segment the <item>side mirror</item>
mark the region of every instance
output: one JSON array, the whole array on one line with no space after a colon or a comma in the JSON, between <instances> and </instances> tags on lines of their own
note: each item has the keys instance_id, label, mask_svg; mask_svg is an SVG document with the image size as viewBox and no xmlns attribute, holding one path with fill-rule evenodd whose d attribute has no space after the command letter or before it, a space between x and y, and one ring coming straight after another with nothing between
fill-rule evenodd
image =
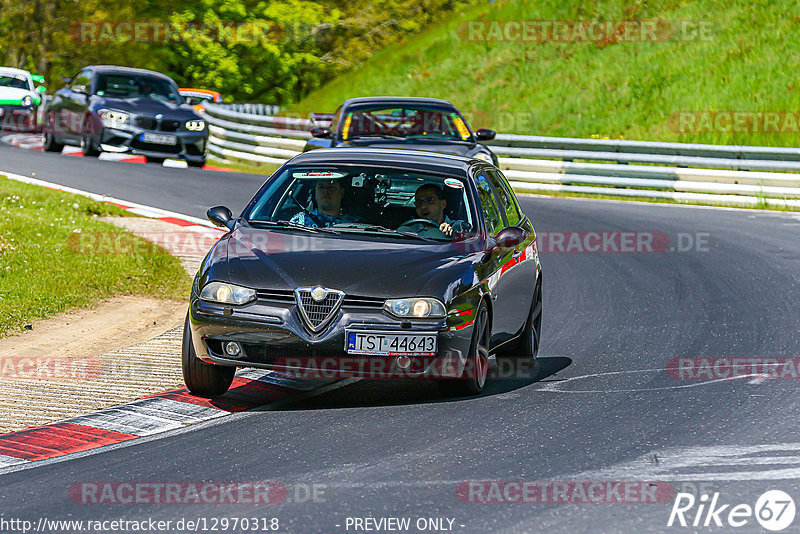
<instances>
[{"instance_id":1,"label":"side mirror","mask_svg":"<svg viewBox=\"0 0 800 534\"><path fill-rule=\"evenodd\" d=\"M218 227L226 227L229 229L233 229L234 223L233 215L230 209L224 206L217 206L210 208L207 212L207 218Z\"/></svg>"},{"instance_id":2,"label":"side mirror","mask_svg":"<svg viewBox=\"0 0 800 534\"><path fill-rule=\"evenodd\" d=\"M482 141L486 141L494 139L496 137L496 133L494 130L483 128L476 130L475 134L477 140Z\"/></svg>"},{"instance_id":3,"label":"side mirror","mask_svg":"<svg viewBox=\"0 0 800 534\"><path fill-rule=\"evenodd\" d=\"M63 76L61 76L61 79L64 84L67 84L71 82L72 80L72 78Z\"/></svg>"},{"instance_id":4,"label":"side mirror","mask_svg":"<svg viewBox=\"0 0 800 534\"><path fill-rule=\"evenodd\" d=\"M42 86L38 86L35 90L37 94L45 94L47 90L46 87Z\"/></svg>"},{"instance_id":5,"label":"side mirror","mask_svg":"<svg viewBox=\"0 0 800 534\"><path fill-rule=\"evenodd\" d=\"M524 230L518 227L506 227L498 233L494 239L498 247L505 248L515 248L525 241L527 234Z\"/></svg>"},{"instance_id":6,"label":"side mirror","mask_svg":"<svg viewBox=\"0 0 800 534\"><path fill-rule=\"evenodd\" d=\"M310 131L311 135L316 138L328 138L332 135L328 128L322 127L316 126L318 127L313 127Z\"/></svg>"}]
</instances>

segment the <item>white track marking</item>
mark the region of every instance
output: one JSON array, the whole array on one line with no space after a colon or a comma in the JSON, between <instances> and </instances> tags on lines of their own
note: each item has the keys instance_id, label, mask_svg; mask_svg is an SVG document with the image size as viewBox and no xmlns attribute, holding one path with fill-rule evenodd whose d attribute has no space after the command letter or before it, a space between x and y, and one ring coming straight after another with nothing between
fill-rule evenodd
<instances>
[{"instance_id":1,"label":"white track marking","mask_svg":"<svg viewBox=\"0 0 800 534\"><path fill-rule=\"evenodd\" d=\"M11 456L0 455L0 468L20 464L26 463L29 461Z\"/></svg>"},{"instance_id":2,"label":"white track marking","mask_svg":"<svg viewBox=\"0 0 800 534\"><path fill-rule=\"evenodd\" d=\"M649 388L603 389L581 390L560 389L560 387L566 383L584 379L623 374L665 372L671 368L665 368L633 370L615 371L582 375L568 378L555 382L548 382L536 391L542 392L565 393L574 393L578 394L589 393L622 393L639 392L658 391L699 387L731 380L737 380L749 378L758 378L764 376L761 374L750 374L732 377L727 377L683 384L679 385Z\"/></svg>"},{"instance_id":3,"label":"white track marking","mask_svg":"<svg viewBox=\"0 0 800 534\"><path fill-rule=\"evenodd\" d=\"M642 455L636 459L605 468L583 472L567 477L571 480L646 480L673 481L780 480L800 478L800 443L781 443L765 445L741 446L735 445L680 447L675 447ZM785 467L774 469L760 469L761 466L779 466ZM728 471L721 470L728 466L740 469ZM760 454L770 454L766 456L757 456Z\"/></svg>"},{"instance_id":4,"label":"white track marking","mask_svg":"<svg viewBox=\"0 0 800 534\"><path fill-rule=\"evenodd\" d=\"M100 202L107 202L129 206L131 212L147 217L154 218L161 218L168 217L177 219L209 228L221 235L224 231L217 228L209 221L191 216L140 204L129 201L88 192L54 183L0 170L0 175L16 181L41 186L87 197ZM187 230L193 228L190 226L186 226Z\"/></svg>"}]
</instances>

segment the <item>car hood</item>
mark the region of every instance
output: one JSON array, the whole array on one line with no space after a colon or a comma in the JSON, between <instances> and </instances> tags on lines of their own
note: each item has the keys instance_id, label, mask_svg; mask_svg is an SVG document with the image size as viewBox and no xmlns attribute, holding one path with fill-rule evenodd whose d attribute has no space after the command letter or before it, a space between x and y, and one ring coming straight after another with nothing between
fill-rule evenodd
<instances>
[{"instance_id":1,"label":"car hood","mask_svg":"<svg viewBox=\"0 0 800 534\"><path fill-rule=\"evenodd\" d=\"M233 283L257 289L293 290L298 287L322 285L328 288L341 290L350 295L386 298L422 295L446 298L460 285L458 280L471 285L473 279L471 267L473 254L469 254L457 243L432 244L407 240L380 240L290 232L279 232L239 227L220 241L215 261L205 279L228 280Z\"/></svg>"},{"instance_id":2,"label":"car hood","mask_svg":"<svg viewBox=\"0 0 800 534\"><path fill-rule=\"evenodd\" d=\"M343 142L336 145L339 147L350 147L355 148L359 147L382 148L401 148L450 154L467 157L474 156L476 153L484 151L482 145L471 142L453 140L449 141L429 142L423 142L419 140L403 140L378 139L374 140L360 140L352 142Z\"/></svg>"},{"instance_id":3,"label":"car hood","mask_svg":"<svg viewBox=\"0 0 800 534\"><path fill-rule=\"evenodd\" d=\"M38 96L35 92L23 89L8 87L0 87L0 103L19 104L22 99L26 96L31 96L35 102L39 100Z\"/></svg>"},{"instance_id":4,"label":"car hood","mask_svg":"<svg viewBox=\"0 0 800 534\"><path fill-rule=\"evenodd\" d=\"M176 104L157 100L149 98L118 98L102 97L95 95L93 98L93 109L107 108L116 110L129 112L135 115L153 117L158 114L164 115L164 117L190 120L197 117L192 107L185 104Z\"/></svg>"}]
</instances>

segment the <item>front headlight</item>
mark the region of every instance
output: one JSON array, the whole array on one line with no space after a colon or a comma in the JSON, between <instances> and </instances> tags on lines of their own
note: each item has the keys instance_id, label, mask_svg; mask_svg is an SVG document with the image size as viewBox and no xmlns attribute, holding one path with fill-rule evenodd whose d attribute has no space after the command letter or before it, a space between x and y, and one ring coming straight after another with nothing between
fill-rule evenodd
<instances>
[{"instance_id":1,"label":"front headlight","mask_svg":"<svg viewBox=\"0 0 800 534\"><path fill-rule=\"evenodd\" d=\"M205 126L205 121L199 120L195 120L193 121L189 121L185 123L186 129L190 131L200 131L204 130Z\"/></svg>"},{"instance_id":2,"label":"front headlight","mask_svg":"<svg viewBox=\"0 0 800 534\"><path fill-rule=\"evenodd\" d=\"M442 302L434 298L411 298L407 299L391 299L386 301L383 308L389 313L400 318L442 318L446 316L446 311Z\"/></svg>"},{"instance_id":3,"label":"front headlight","mask_svg":"<svg viewBox=\"0 0 800 534\"><path fill-rule=\"evenodd\" d=\"M475 158L479 159L488 163L493 164L492 157L487 154L483 153L479 153L475 155Z\"/></svg>"},{"instance_id":4,"label":"front headlight","mask_svg":"<svg viewBox=\"0 0 800 534\"><path fill-rule=\"evenodd\" d=\"M256 299L256 291L252 289L222 282L209 282L202 290L200 294L201 299L208 301L226 304L241 305Z\"/></svg>"},{"instance_id":5,"label":"front headlight","mask_svg":"<svg viewBox=\"0 0 800 534\"><path fill-rule=\"evenodd\" d=\"M98 112L102 120L104 126L112 128L116 128L128 124L131 118L131 115L125 112L103 109Z\"/></svg>"},{"instance_id":6,"label":"front headlight","mask_svg":"<svg viewBox=\"0 0 800 534\"><path fill-rule=\"evenodd\" d=\"M27 95L28 96L24 96L21 100L21 104L22 106L27 108L32 106L33 104L33 100L31 96Z\"/></svg>"}]
</instances>

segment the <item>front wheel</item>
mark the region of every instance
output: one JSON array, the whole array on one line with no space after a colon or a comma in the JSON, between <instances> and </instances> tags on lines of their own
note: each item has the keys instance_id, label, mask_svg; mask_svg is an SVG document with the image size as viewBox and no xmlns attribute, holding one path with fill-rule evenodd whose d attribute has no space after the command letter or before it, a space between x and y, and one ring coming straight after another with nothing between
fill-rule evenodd
<instances>
[{"instance_id":1,"label":"front wheel","mask_svg":"<svg viewBox=\"0 0 800 534\"><path fill-rule=\"evenodd\" d=\"M198 396L207 397L214 397L224 394L229 388L233 380L236 367L220 366L205 363L198 358L194 349L189 321L189 314L187 313L182 344L182 366L184 381L190 392Z\"/></svg>"},{"instance_id":2,"label":"front wheel","mask_svg":"<svg viewBox=\"0 0 800 534\"><path fill-rule=\"evenodd\" d=\"M43 147L45 151L61 153L65 145L57 141L55 130L56 130L55 116L51 113L46 116L44 127L44 143Z\"/></svg>"},{"instance_id":3,"label":"front wheel","mask_svg":"<svg viewBox=\"0 0 800 534\"><path fill-rule=\"evenodd\" d=\"M84 121L82 132L82 152L85 157L99 157L101 150L97 145L95 138L91 131L91 125L88 119ZM102 129L100 133L102 137Z\"/></svg>"},{"instance_id":4,"label":"front wheel","mask_svg":"<svg viewBox=\"0 0 800 534\"><path fill-rule=\"evenodd\" d=\"M540 279L535 288L531 308L520 336L514 347L498 354L498 357L519 362L524 361L534 365L535 363L539 348L541 333L542 309L542 299L541 274Z\"/></svg>"},{"instance_id":5,"label":"front wheel","mask_svg":"<svg viewBox=\"0 0 800 534\"><path fill-rule=\"evenodd\" d=\"M188 167L198 168L202 168L205 164L206 162L205 160L199 161L188 161L187 159L187 163Z\"/></svg>"},{"instance_id":6,"label":"front wheel","mask_svg":"<svg viewBox=\"0 0 800 534\"><path fill-rule=\"evenodd\" d=\"M165 159L166 158L150 157L146 157L146 163L150 163L162 165L164 163Z\"/></svg>"},{"instance_id":7,"label":"front wheel","mask_svg":"<svg viewBox=\"0 0 800 534\"><path fill-rule=\"evenodd\" d=\"M487 305L482 300L476 312L469 356L461 377L454 379L439 379L437 383L441 393L447 396L473 396L481 393L485 384L489 368L489 356L491 333L491 323Z\"/></svg>"}]
</instances>

